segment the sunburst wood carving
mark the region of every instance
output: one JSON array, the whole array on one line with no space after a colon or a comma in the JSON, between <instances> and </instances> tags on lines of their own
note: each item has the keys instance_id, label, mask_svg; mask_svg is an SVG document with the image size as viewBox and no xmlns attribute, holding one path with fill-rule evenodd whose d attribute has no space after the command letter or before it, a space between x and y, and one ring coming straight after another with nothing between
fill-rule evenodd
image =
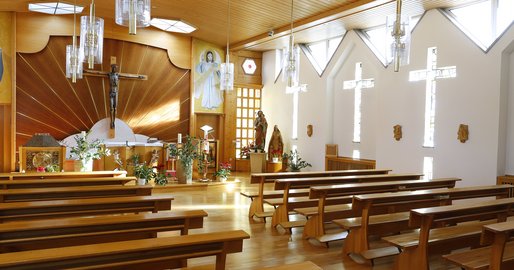
<instances>
[{"instance_id":1,"label":"sunburst wood carving","mask_svg":"<svg viewBox=\"0 0 514 270\"><path fill-rule=\"evenodd\" d=\"M16 132L18 146L22 145L35 133L49 133L59 140L83 130L89 130L97 121L109 117L109 78L86 76L75 84L65 78L65 46L71 43L71 37L51 37L48 44L42 51L32 54L17 53ZM135 43L109 39L104 39L103 65L95 65L95 70L110 71L110 56L116 56L120 72L147 75L148 81L128 80L119 80L119 96L117 117L126 122L136 133L171 141L176 138L177 133L189 134L190 106L190 71L175 67L170 61L165 50Z\"/></svg>"}]
</instances>

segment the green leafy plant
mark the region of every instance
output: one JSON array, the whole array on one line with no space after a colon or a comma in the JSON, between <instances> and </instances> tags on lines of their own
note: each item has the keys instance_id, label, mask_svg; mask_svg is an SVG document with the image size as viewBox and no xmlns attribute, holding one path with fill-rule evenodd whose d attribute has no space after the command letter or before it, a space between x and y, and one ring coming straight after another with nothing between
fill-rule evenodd
<instances>
[{"instance_id":1,"label":"green leafy plant","mask_svg":"<svg viewBox=\"0 0 514 270\"><path fill-rule=\"evenodd\" d=\"M154 181L156 185L158 185L165 186L168 182L166 175L163 173L158 173L156 176Z\"/></svg>"},{"instance_id":2,"label":"green leafy plant","mask_svg":"<svg viewBox=\"0 0 514 270\"><path fill-rule=\"evenodd\" d=\"M87 162L91 160L95 160L99 159L104 156L110 156L110 150L102 146L102 141L98 139L90 142L88 138L90 132L83 132L79 135L74 136L75 141L77 145L72 147L70 152L77 157L77 159Z\"/></svg>"},{"instance_id":3,"label":"green leafy plant","mask_svg":"<svg viewBox=\"0 0 514 270\"><path fill-rule=\"evenodd\" d=\"M291 171L299 171L304 168L308 167L312 167L313 166L309 163L303 160L302 159L296 149L295 151L290 151L290 153L291 154L287 155L288 165Z\"/></svg>"},{"instance_id":4,"label":"green leafy plant","mask_svg":"<svg viewBox=\"0 0 514 270\"><path fill-rule=\"evenodd\" d=\"M220 166L218 171L216 171L215 176L218 176L222 178L226 178L230 175L231 171L231 164L228 162L224 163L220 163Z\"/></svg>"},{"instance_id":5,"label":"green leafy plant","mask_svg":"<svg viewBox=\"0 0 514 270\"><path fill-rule=\"evenodd\" d=\"M191 172L192 166L194 160L198 160L201 156L201 152L198 146L200 140L190 136L186 136L184 142L178 146L178 145L174 144L170 144L168 148L169 148L169 153L170 157L175 158L180 162L185 172Z\"/></svg>"},{"instance_id":6,"label":"green leafy plant","mask_svg":"<svg viewBox=\"0 0 514 270\"><path fill-rule=\"evenodd\" d=\"M59 165L55 164L52 164L45 167L45 169L46 172L59 172L60 170L60 169Z\"/></svg>"},{"instance_id":7,"label":"green leafy plant","mask_svg":"<svg viewBox=\"0 0 514 270\"><path fill-rule=\"evenodd\" d=\"M139 179L146 179L146 183L148 183L150 180L155 178L156 177L156 173L153 171L153 167L148 166L145 161L145 163L137 164L135 167L134 171L134 175Z\"/></svg>"}]
</instances>

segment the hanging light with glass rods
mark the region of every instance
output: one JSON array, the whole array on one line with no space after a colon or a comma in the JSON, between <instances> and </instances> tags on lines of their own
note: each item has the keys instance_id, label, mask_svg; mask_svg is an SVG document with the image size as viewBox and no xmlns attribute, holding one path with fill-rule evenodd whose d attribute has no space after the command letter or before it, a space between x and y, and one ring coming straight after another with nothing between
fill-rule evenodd
<instances>
[{"instance_id":1,"label":"hanging light with glass rods","mask_svg":"<svg viewBox=\"0 0 514 270\"><path fill-rule=\"evenodd\" d=\"M92 0L90 7L90 16L81 16L81 23L80 46L80 52L83 54L82 59L88 63L88 68L93 69L95 64L102 64L103 50L104 20L95 16L95 7L94 0Z\"/></svg>"},{"instance_id":2,"label":"hanging light with glass rods","mask_svg":"<svg viewBox=\"0 0 514 270\"><path fill-rule=\"evenodd\" d=\"M75 0L74 7L73 24L73 28L72 45L66 45L66 78L71 78L72 83L76 83L77 78L82 79L83 70L82 63L81 55L84 55L79 53L79 48L76 43L77 43L76 38L76 2Z\"/></svg>"},{"instance_id":3,"label":"hanging light with glass rods","mask_svg":"<svg viewBox=\"0 0 514 270\"><path fill-rule=\"evenodd\" d=\"M129 35L136 35L137 27L147 27L150 25L151 17L151 0L116 0L115 14L115 18L116 24L129 27Z\"/></svg>"},{"instance_id":4,"label":"hanging light with glass rods","mask_svg":"<svg viewBox=\"0 0 514 270\"><path fill-rule=\"evenodd\" d=\"M225 63L220 64L220 90L224 90L231 91L234 89L234 64L230 62L230 58L229 54L230 54L229 48L230 32L230 0L228 0L228 14L227 39L226 54Z\"/></svg>"}]
</instances>

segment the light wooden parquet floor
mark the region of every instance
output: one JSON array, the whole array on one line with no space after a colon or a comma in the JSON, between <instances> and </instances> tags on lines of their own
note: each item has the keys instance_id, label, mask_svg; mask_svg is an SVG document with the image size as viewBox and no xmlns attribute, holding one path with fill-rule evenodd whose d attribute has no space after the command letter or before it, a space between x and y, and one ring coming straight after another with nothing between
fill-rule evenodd
<instances>
[{"instance_id":1,"label":"light wooden parquet floor","mask_svg":"<svg viewBox=\"0 0 514 270\"><path fill-rule=\"evenodd\" d=\"M301 240L302 228L294 229L292 235L285 234L281 229L271 229L270 221L264 223L248 218L249 199L240 195L239 190L253 190L257 187L249 184L249 174L233 174L228 181L239 181L235 184L229 185L210 186L203 190L175 190L171 188L157 189L156 193L170 193L174 195L175 199L172 204L172 209L204 209L209 215L204 221L204 228L191 230L189 234L234 229L243 229L251 235L251 239L244 241L242 253L230 254L227 259L227 269L260 269L266 267L299 262L309 260L326 270L339 269L352 270L369 269L380 270L392 268L393 258L385 258L376 261L374 267L359 265L341 254L343 241L332 242L327 249L324 245ZM190 260L188 264L191 269L214 269L203 265L214 264L214 257ZM443 262L437 255L431 261L431 269L441 270L452 269L459 269ZM174 233L164 233L159 236L174 235Z\"/></svg>"}]
</instances>

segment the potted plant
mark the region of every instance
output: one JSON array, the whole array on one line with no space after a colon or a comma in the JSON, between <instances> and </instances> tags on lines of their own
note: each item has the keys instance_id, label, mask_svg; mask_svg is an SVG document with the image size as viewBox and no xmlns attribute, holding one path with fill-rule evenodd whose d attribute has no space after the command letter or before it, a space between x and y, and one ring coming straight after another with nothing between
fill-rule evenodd
<instances>
[{"instance_id":1,"label":"potted plant","mask_svg":"<svg viewBox=\"0 0 514 270\"><path fill-rule=\"evenodd\" d=\"M177 159L177 177L180 183L192 183L192 177L193 161L198 159L201 155L200 150L198 146L198 140L190 136L186 136L183 144L169 144L169 155Z\"/></svg>"},{"instance_id":2,"label":"potted plant","mask_svg":"<svg viewBox=\"0 0 514 270\"><path fill-rule=\"evenodd\" d=\"M92 171L93 160L99 159L103 156L110 156L110 150L101 146L102 142L98 139L90 142L88 139L89 132L82 131L80 135L73 136L77 145L72 147L70 152L80 161L80 166L79 171Z\"/></svg>"},{"instance_id":3,"label":"potted plant","mask_svg":"<svg viewBox=\"0 0 514 270\"><path fill-rule=\"evenodd\" d=\"M278 163L279 161L280 156L281 158L281 151L277 149L271 151L272 161L274 163Z\"/></svg>"},{"instance_id":4,"label":"potted plant","mask_svg":"<svg viewBox=\"0 0 514 270\"><path fill-rule=\"evenodd\" d=\"M295 151L290 151L290 153L288 156L288 166L291 171L296 172L297 172L304 168L308 167L312 167L312 165L302 159L296 149Z\"/></svg>"},{"instance_id":5,"label":"potted plant","mask_svg":"<svg viewBox=\"0 0 514 270\"><path fill-rule=\"evenodd\" d=\"M134 169L134 175L137 177L137 181L138 185L146 185L151 179L155 178L156 175L154 171L153 172L153 167L149 166L145 163L137 164Z\"/></svg>"},{"instance_id":6,"label":"potted plant","mask_svg":"<svg viewBox=\"0 0 514 270\"><path fill-rule=\"evenodd\" d=\"M167 177L165 173L158 173L157 175L156 173L155 179L154 181L156 185L165 186L168 182L168 181Z\"/></svg>"},{"instance_id":7,"label":"potted plant","mask_svg":"<svg viewBox=\"0 0 514 270\"><path fill-rule=\"evenodd\" d=\"M225 182L230 174L231 172L231 164L228 162L224 162L226 163L220 163L220 167L219 169L214 175L219 178L220 182Z\"/></svg>"}]
</instances>

